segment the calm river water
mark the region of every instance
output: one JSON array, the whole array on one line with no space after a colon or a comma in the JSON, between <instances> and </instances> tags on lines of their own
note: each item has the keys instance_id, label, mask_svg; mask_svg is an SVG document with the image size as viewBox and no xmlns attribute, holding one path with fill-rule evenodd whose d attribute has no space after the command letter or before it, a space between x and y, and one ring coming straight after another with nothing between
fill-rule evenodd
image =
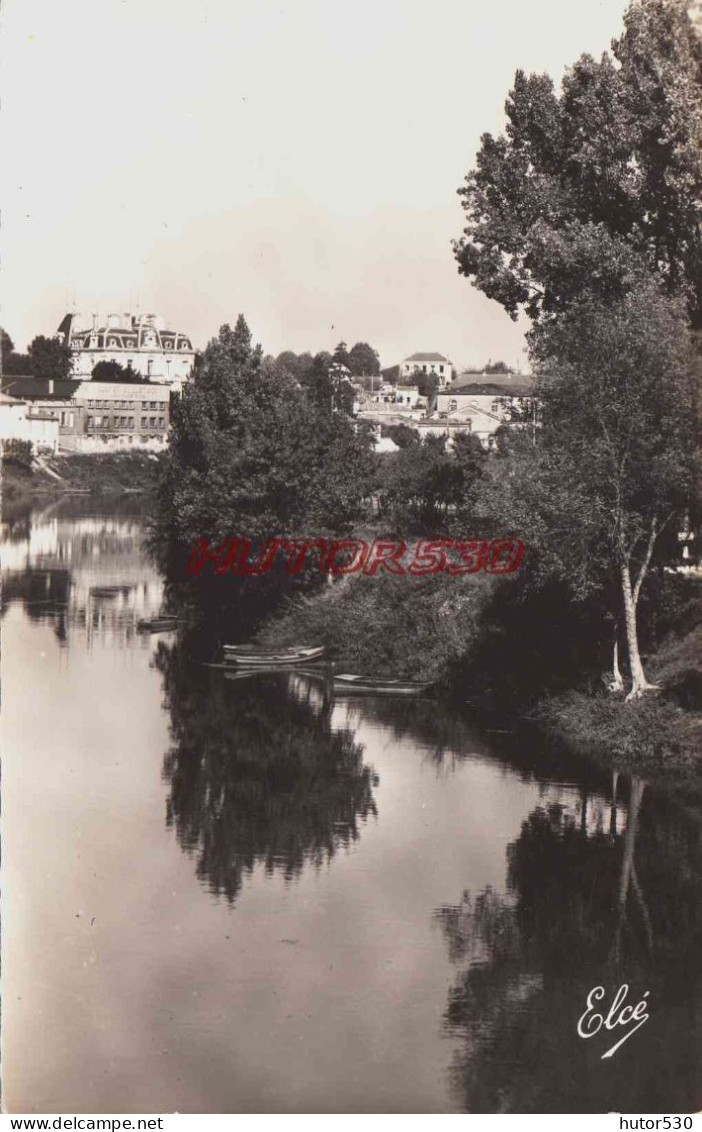
<instances>
[{"instance_id":1,"label":"calm river water","mask_svg":"<svg viewBox=\"0 0 702 1132\"><path fill-rule=\"evenodd\" d=\"M429 700L331 699L314 675L255 676L237 681L199 663L185 634L137 635L137 618L160 610L162 583L142 551L140 516L85 500L60 502L5 524L3 615L3 1078L5 1109L11 1112L301 1112L342 1113L694 1111L702 1099L700 808L668 797L637 779L610 776L518 736L481 730L471 718ZM649 1021L606 1060L601 1057L627 1029L580 1038L576 1028L591 988L602 984L609 999L624 982L634 1004L647 992Z\"/></svg>"}]
</instances>

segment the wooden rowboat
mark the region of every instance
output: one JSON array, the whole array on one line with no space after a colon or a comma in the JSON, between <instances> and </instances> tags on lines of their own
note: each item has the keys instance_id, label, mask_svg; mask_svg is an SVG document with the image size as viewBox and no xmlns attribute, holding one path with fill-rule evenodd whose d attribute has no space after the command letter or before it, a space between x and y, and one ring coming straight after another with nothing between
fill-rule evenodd
<instances>
[{"instance_id":1,"label":"wooden rowboat","mask_svg":"<svg viewBox=\"0 0 702 1132\"><path fill-rule=\"evenodd\" d=\"M230 646L224 645L224 659L227 664L249 667L263 667L272 668L276 667L303 664L320 659L325 651L324 646L316 647L302 647L273 650L266 650L254 648L250 646Z\"/></svg>"},{"instance_id":2,"label":"wooden rowboat","mask_svg":"<svg viewBox=\"0 0 702 1132\"><path fill-rule=\"evenodd\" d=\"M161 616L155 618L139 620L137 624L137 631L142 632L160 632L176 630L179 622L175 616Z\"/></svg>"},{"instance_id":3,"label":"wooden rowboat","mask_svg":"<svg viewBox=\"0 0 702 1132\"><path fill-rule=\"evenodd\" d=\"M333 681L334 692L338 694L369 694L420 695L427 692L433 685L431 681L419 681L366 677L348 674L334 674Z\"/></svg>"}]
</instances>

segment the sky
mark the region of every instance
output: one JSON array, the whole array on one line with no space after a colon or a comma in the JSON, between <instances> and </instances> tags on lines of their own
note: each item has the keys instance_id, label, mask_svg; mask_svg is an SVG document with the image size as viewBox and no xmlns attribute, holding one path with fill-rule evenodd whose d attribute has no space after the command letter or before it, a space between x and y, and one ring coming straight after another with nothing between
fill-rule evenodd
<instances>
[{"instance_id":1,"label":"sky","mask_svg":"<svg viewBox=\"0 0 702 1132\"><path fill-rule=\"evenodd\" d=\"M458 274L450 243L462 232L463 215L456 191L473 163L482 133L502 130L504 102L517 68L560 76L581 53L601 54L619 32L626 0L500 0L293 0L5 0L0 17L3 42L1 137L3 142L1 319L19 349L37 334L53 334L67 309L98 315L133 310L161 313L169 326L189 333L199 348L242 311L265 352L331 350L338 341L370 341L387 367L414 351L441 351L460 367L500 359L525 369L524 329Z\"/></svg>"}]
</instances>

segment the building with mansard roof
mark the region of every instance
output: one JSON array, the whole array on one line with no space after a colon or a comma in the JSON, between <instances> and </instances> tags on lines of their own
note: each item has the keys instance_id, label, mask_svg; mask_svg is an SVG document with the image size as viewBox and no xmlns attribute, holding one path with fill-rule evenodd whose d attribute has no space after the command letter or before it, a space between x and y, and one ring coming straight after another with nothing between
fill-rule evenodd
<instances>
[{"instance_id":1,"label":"building with mansard roof","mask_svg":"<svg viewBox=\"0 0 702 1132\"><path fill-rule=\"evenodd\" d=\"M129 366L148 381L163 383L178 392L191 374L195 354L189 336L182 332L167 329L163 319L155 315L111 314L102 325L94 315L90 328L82 328L77 314L69 313L63 318L56 335L70 347L73 361L72 376L77 379L89 379L96 364L102 361L114 361L125 367Z\"/></svg>"}]
</instances>

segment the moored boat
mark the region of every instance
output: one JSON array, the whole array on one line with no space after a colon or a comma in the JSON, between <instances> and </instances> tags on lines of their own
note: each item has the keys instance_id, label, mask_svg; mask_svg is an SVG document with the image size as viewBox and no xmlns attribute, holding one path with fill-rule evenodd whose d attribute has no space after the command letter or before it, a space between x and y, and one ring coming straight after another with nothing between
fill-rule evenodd
<instances>
[{"instance_id":1,"label":"moored boat","mask_svg":"<svg viewBox=\"0 0 702 1132\"><path fill-rule=\"evenodd\" d=\"M176 616L161 616L148 619L140 619L137 624L137 631L142 632L160 632L169 631L177 629L178 622Z\"/></svg>"},{"instance_id":2,"label":"moored boat","mask_svg":"<svg viewBox=\"0 0 702 1132\"><path fill-rule=\"evenodd\" d=\"M272 668L282 666L303 664L320 659L325 651L324 646L312 647L298 647L279 649L265 649L254 646L236 646L224 645L224 652L225 663L239 666Z\"/></svg>"},{"instance_id":3,"label":"moored boat","mask_svg":"<svg viewBox=\"0 0 702 1132\"><path fill-rule=\"evenodd\" d=\"M366 677L358 675L335 673L333 679L334 693L359 694L371 694L420 695L429 691L434 683L430 681L419 681Z\"/></svg>"}]
</instances>

